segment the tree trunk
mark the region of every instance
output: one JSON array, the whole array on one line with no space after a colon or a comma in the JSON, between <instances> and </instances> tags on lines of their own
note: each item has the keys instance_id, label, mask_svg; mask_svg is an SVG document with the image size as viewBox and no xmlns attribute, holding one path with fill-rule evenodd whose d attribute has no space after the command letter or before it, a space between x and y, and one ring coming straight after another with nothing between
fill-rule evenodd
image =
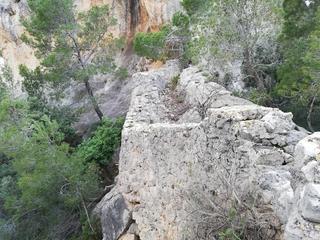
<instances>
[{"instance_id":1,"label":"tree trunk","mask_svg":"<svg viewBox=\"0 0 320 240\"><path fill-rule=\"evenodd\" d=\"M247 76L244 78L246 79L245 84L250 87L255 87L259 90L263 90L266 89L266 85L263 79L260 78L259 74L255 68L253 59L252 54L252 50L249 48L251 47L246 47L243 54L244 56L243 64L244 68L244 71Z\"/></svg>"},{"instance_id":2,"label":"tree trunk","mask_svg":"<svg viewBox=\"0 0 320 240\"><path fill-rule=\"evenodd\" d=\"M310 131L315 132L312 126L312 124L311 115L313 111L314 105L316 98L317 97L313 97L311 102L310 105L307 118L308 128L309 126Z\"/></svg>"},{"instance_id":3,"label":"tree trunk","mask_svg":"<svg viewBox=\"0 0 320 240\"><path fill-rule=\"evenodd\" d=\"M103 114L97 102L95 96L94 98L93 92L91 86L89 82L89 79L85 79L87 80L84 80L85 86L91 102L95 111L98 116L100 120L102 120L104 115Z\"/></svg>"}]
</instances>

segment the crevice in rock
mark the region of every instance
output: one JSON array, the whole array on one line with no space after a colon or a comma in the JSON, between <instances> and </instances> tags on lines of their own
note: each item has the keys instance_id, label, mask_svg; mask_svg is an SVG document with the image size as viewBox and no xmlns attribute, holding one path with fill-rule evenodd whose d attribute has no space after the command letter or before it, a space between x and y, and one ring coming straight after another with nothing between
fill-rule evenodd
<instances>
[{"instance_id":1,"label":"crevice in rock","mask_svg":"<svg viewBox=\"0 0 320 240\"><path fill-rule=\"evenodd\" d=\"M173 122L177 122L187 111L191 109L192 106L185 101L185 93L177 91L176 89L171 89L171 87L167 87L167 88L163 90L162 95L163 101L165 106L168 111L167 116L169 120Z\"/></svg>"},{"instance_id":2,"label":"crevice in rock","mask_svg":"<svg viewBox=\"0 0 320 240\"><path fill-rule=\"evenodd\" d=\"M128 33L131 36L133 36L138 25L140 20L140 14L141 10L140 5L140 0L130 0L125 2L126 6L126 16L127 26L129 26Z\"/></svg>"},{"instance_id":3,"label":"crevice in rock","mask_svg":"<svg viewBox=\"0 0 320 240\"><path fill-rule=\"evenodd\" d=\"M132 217L131 215L130 219L122 233L119 237L118 239L121 239L121 237L128 233L129 230L132 224L136 223L135 222L132 218Z\"/></svg>"}]
</instances>

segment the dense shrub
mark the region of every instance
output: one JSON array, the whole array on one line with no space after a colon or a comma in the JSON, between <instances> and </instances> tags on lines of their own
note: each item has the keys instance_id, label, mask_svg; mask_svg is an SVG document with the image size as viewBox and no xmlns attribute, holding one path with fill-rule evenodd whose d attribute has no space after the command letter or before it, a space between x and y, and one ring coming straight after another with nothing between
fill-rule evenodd
<instances>
[{"instance_id":1,"label":"dense shrub","mask_svg":"<svg viewBox=\"0 0 320 240\"><path fill-rule=\"evenodd\" d=\"M137 33L134 39L133 46L134 50L138 55L146 57L155 60L162 60L166 58L165 53L165 43L169 28L165 27L158 32L142 33L144 32Z\"/></svg>"},{"instance_id":2,"label":"dense shrub","mask_svg":"<svg viewBox=\"0 0 320 240\"><path fill-rule=\"evenodd\" d=\"M207 0L183 0L182 3L182 5L189 15L191 15L195 13L197 11L198 11L201 6L203 6L206 1Z\"/></svg>"},{"instance_id":3,"label":"dense shrub","mask_svg":"<svg viewBox=\"0 0 320 240\"><path fill-rule=\"evenodd\" d=\"M116 150L120 145L121 137L121 133L124 120L120 118L114 121L107 119L103 119L99 126L94 133L92 137L82 143L79 147L79 153L82 158L87 162L93 162L98 164L103 167L107 165L111 161L114 154Z\"/></svg>"},{"instance_id":4,"label":"dense shrub","mask_svg":"<svg viewBox=\"0 0 320 240\"><path fill-rule=\"evenodd\" d=\"M0 231L0 239L70 239L79 238L82 234L82 226L90 226L87 235L91 236L95 235L95 231L92 226L90 218L88 214L94 205L93 203L100 193L100 183L98 169L95 163L88 163L67 144L63 142L64 136L59 129L59 125L56 121L52 121L45 115L36 120L33 113L29 111L28 105L24 102L10 100L7 96L0 100ZM94 239L92 237L86 239Z\"/></svg>"},{"instance_id":5,"label":"dense shrub","mask_svg":"<svg viewBox=\"0 0 320 240\"><path fill-rule=\"evenodd\" d=\"M188 16L181 12L176 12L178 13L175 13L172 19L172 22L173 26L179 27L180 28L185 29L189 27L190 20Z\"/></svg>"}]
</instances>

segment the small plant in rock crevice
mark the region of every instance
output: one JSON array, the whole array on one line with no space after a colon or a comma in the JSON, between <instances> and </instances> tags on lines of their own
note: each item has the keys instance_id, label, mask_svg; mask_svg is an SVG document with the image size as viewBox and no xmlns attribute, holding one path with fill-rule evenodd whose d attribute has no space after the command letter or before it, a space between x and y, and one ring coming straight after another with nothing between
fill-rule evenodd
<instances>
[{"instance_id":1,"label":"small plant in rock crevice","mask_svg":"<svg viewBox=\"0 0 320 240\"><path fill-rule=\"evenodd\" d=\"M170 88L173 92L177 87L180 79L180 75L177 75L173 77L170 82Z\"/></svg>"},{"instance_id":2,"label":"small plant in rock crevice","mask_svg":"<svg viewBox=\"0 0 320 240\"><path fill-rule=\"evenodd\" d=\"M88 162L94 162L98 164L102 167L104 167L108 165L112 159L113 155L118 147L120 146L122 127L125 119L121 118L114 120L104 118L100 124L101 125L97 128L92 136L81 144L78 151L81 156Z\"/></svg>"}]
</instances>

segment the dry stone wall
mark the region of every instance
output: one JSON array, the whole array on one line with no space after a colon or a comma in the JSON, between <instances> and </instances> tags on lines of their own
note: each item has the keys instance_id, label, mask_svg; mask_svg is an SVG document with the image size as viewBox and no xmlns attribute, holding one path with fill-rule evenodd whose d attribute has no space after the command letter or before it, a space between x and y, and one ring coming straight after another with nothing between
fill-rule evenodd
<instances>
[{"instance_id":1,"label":"dry stone wall","mask_svg":"<svg viewBox=\"0 0 320 240\"><path fill-rule=\"evenodd\" d=\"M156 71L149 73L137 73L135 77L143 79L133 92L130 108L124 126L118 176L115 189L105 197L97 207L96 212L102 216L104 239L135 239L138 235L141 240L186 239L214 239L215 227L219 223L227 223L231 220L224 217L236 201L237 214L251 220L246 222L245 231L254 239L284 239L291 240L302 239L315 240L320 238L319 221L320 202L319 191L319 165L320 141L319 134L311 135L293 123L291 113L285 113L277 109L262 107L234 96L219 85L210 81L195 67L186 68L180 75L179 84L175 90L168 90L173 78L163 76L177 76L172 70L172 61L171 68L164 67L159 75ZM112 232L104 217L112 211L113 195L122 196L131 215L129 226L120 234L111 236ZM168 104L168 91L174 91L175 100L189 107L184 112L172 118L172 112Z\"/></svg>"}]
</instances>

